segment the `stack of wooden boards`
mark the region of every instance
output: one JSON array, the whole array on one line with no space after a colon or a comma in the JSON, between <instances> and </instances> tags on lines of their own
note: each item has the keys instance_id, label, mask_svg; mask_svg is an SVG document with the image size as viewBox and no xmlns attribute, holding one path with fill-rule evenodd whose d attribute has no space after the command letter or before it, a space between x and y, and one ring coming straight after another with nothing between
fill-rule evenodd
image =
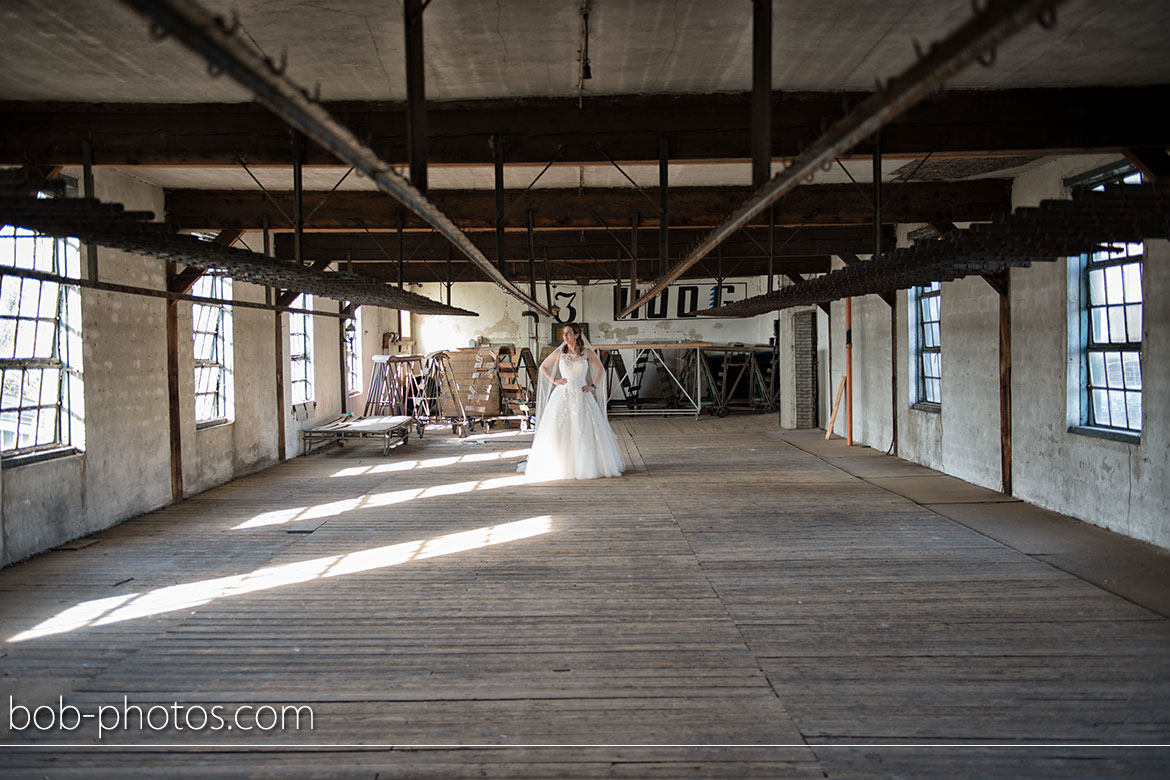
<instances>
[{"instance_id":1,"label":"stack of wooden boards","mask_svg":"<svg viewBox=\"0 0 1170 780\"><path fill-rule=\"evenodd\" d=\"M459 387L465 389L464 405L468 418L486 421L530 416L534 411L533 399L537 380L536 365L530 350L509 345L448 350L452 374ZM452 405L450 400L444 399L443 415L451 415L447 408Z\"/></svg>"}]
</instances>

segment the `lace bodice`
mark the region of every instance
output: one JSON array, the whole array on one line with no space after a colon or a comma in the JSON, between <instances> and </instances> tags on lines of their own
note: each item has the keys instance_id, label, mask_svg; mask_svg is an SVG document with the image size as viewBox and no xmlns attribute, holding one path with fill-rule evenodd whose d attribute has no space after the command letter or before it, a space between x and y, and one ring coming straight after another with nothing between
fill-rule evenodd
<instances>
[{"instance_id":1,"label":"lace bodice","mask_svg":"<svg viewBox=\"0 0 1170 780\"><path fill-rule=\"evenodd\" d=\"M575 355L564 353L559 360L560 375L572 383L584 384L588 375L589 369L589 361L587 355Z\"/></svg>"}]
</instances>

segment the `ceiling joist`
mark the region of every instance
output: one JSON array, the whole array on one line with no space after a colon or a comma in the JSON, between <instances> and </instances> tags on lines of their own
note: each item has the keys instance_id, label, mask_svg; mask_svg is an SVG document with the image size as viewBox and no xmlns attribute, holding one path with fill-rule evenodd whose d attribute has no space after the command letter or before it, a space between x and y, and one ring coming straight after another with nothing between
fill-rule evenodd
<instances>
[{"instance_id":1,"label":"ceiling joist","mask_svg":"<svg viewBox=\"0 0 1170 780\"><path fill-rule=\"evenodd\" d=\"M507 137L507 165L608 164L607 160L657 162L659 137L669 134L670 162L749 159L750 104L746 95L597 96L579 108L576 99L469 100L427 104L428 166L492 166L491 136ZM883 154L889 159L918 157L934 150L934 158L1092 152L1167 145L1167 132L1157 107L1170 103L1170 85L946 91L934 94L882 128ZM185 166L232 167L237 152L253 167L289 166L288 125L256 103L86 103L1 101L0 164L81 165L81 141L92 137L98 166ZM793 158L817 137L826 118L841 117L844 105L858 105L868 94L832 92L773 92L773 160ZM329 102L323 106L391 164L405 166L408 161L405 104L377 102ZM337 165L337 157L315 144L308 144L305 165Z\"/></svg>"},{"instance_id":2,"label":"ceiling joist","mask_svg":"<svg viewBox=\"0 0 1170 780\"><path fill-rule=\"evenodd\" d=\"M631 229L627 227L611 234L602 229L533 232L531 248L526 233L510 232L505 235L504 257L507 262L527 262L531 251L555 261L576 261L629 259ZM873 231L868 224L775 229L772 253L777 259L840 254L844 252L865 253L872 244ZM354 264L392 262L399 260L396 241L366 233L307 233L302 240L302 248L306 255L341 262L351 259ZM439 262L450 257L449 244L435 233L413 233L404 237L402 259L407 262ZM757 257L767 258L769 252L767 227L742 229L723 245L724 258ZM678 257L705 232L701 229L671 228L668 247L669 257ZM638 253L642 260L657 256L657 228L641 228L638 232L638 247L653 247ZM279 232L274 238L274 255L282 259L292 259L293 235ZM479 231L469 234L485 246L495 240L491 231ZM890 225L883 228L883 241L895 241L895 227Z\"/></svg>"},{"instance_id":3,"label":"ceiling joist","mask_svg":"<svg viewBox=\"0 0 1170 780\"><path fill-rule=\"evenodd\" d=\"M891 186L891 196L883 206L883 220L888 223L984 221L1011 208L1009 179L985 179L961 182L912 182ZM527 214L531 211L534 229L596 229L598 215L609 225L629 225L632 213L640 212L643 224L655 225L659 218L635 189L546 189L529 196L512 214L507 227L517 230L527 228ZM186 230L262 229L266 216L274 229L290 229L280 213L292 214L292 192L182 189L166 192L166 220ZM822 184L799 186L776 206L776 226L857 225L872 223L874 209L853 184ZM308 193L304 200L311 214L304 227L305 231L396 231L397 215L380 192L337 190L319 208L315 208L325 193ZM669 191L670 228L713 228L753 192L746 187L671 187ZM466 231L495 229L495 194L489 190L431 190L428 197ZM409 231L432 229L428 223L409 213L402 226ZM768 227L766 212L748 221L748 226ZM505 203L516 203L522 191L506 190Z\"/></svg>"}]
</instances>

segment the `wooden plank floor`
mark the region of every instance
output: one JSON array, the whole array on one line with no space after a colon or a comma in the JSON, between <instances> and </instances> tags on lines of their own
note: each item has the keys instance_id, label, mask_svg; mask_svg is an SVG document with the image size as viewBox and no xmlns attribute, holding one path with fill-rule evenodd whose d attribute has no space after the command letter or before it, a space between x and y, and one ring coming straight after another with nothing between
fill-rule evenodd
<instances>
[{"instance_id":1,"label":"wooden plank floor","mask_svg":"<svg viewBox=\"0 0 1170 780\"><path fill-rule=\"evenodd\" d=\"M64 702L90 713L105 705L219 707L309 705L313 730L114 729L98 739L92 722L74 731L6 730L0 737L0 777L123 777L127 776L240 777L1166 777L1170 750L1109 745L1170 742L1170 620L944 517L783 441L770 415L715 420L641 419L614 422L632 468L622 479L525 485L516 469L528 439L513 433L460 441L437 431L382 456L376 444L330 449L227 485L97 535L89 547L53 552L0 572L0 662L6 694L27 707ZM922 497L933 501L949 490L977 511L978 488L921 483ZM877 480L922 477L889 458L870 475Z\"/></svg>"}]
</instances>

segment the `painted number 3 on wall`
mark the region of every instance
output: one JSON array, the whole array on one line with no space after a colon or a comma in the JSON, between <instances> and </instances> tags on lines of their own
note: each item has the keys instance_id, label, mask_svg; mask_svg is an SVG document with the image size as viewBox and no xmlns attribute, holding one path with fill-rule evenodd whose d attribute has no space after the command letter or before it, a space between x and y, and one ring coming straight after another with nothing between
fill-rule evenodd
<instances>
[{"instance_id":1,"label":"painted number 3 on wall","mask_svg":"<svg viewBox=\"0 0 1170 780\"><path fill-rule=\"evenodd\" d=\"M566 324L577 321L578 312L573 305L578 292L565 292L557 291L554 296L557 301L556 323L561 324ZM562 304L561 299L566 299Z\"/></svg>"}]
</instances>

